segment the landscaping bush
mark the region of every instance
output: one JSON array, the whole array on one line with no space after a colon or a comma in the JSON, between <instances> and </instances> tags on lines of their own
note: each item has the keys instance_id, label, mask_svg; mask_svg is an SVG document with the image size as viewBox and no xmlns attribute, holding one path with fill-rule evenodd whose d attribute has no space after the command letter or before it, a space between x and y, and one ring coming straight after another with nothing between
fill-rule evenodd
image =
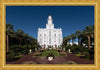
<instances>
[{"instance_id":1,"label":"landscaping bush","mask_svg":"<svg viewBox=\"0 0 100 70\"><path fill-rule=\"evenodd\" d=\"M92 48L89 50L90 58L90 59L94 59L94 48Z\"/></svg>"},{"instance_id":2,"label":"landscaping bush","mask_svg":"<svg viewBox=\"0 0 100 70\"><path fill-rule=\"evenodd\" d=\"M45 50L40 50L40 52L43 52Z\"/></svg>"},{"instance_id":3,"label":"landscaping bush","mask_svg":"<svg viewBox=\"0 0 100 70\"><path fill-rule=\"evenodd\" d=\"M12 45L11 47L10 45L10 50L14 52L15 55L19 55L23 53L24 51L25 53L26 48L27 50L26 45L18 47L20 46L16 45Z\"/></svg>"},{"instance_id":4,"label":"landscaping bush","mask_svg":"<svg viewBox=\"0 0 100 70\"><path fill-rule=\"evenodd\" d=\"M6 56L6 61L11 62L9 61L14 61L15 59L15 57L13 53L11 53Z\"/></svg>"},{"instance_id":5,"label":"landscaping bush","mask_svg":"<svg viewBox=\"0 0 100 70\"><path fill-rule=\"evenodd\" d=\"M48 58L49 57L53 57L54 59L54 57L53 53L49 53L47 57Z\"/></svg>"},{"instance_id":6,"label":"landscaping bush","mask_svg":"<svg viewBox=\"0 0 100 70\"><path fill-rule=\"evenodd\" d=\"M9 47L9 51L10 50L14 52L16 52L20 50L20 47L17 45L13 45Z\"/></svg>"},{"instance_id":7,"label":"landscaping bush","mask_svg":"<svg viewBox=\"0 0 100 70\"><path fill-rule=\"evenodd\" d=\"M76 54L76 56L81 56L81 54Z\"/></svg>"},{"instance_id":8,"label":"landscaping bush","mask_svg":"<svg viewBox=\"0 0 100 70\"><path fill-rule=\"evenodd\" d=\"M57 49L58 52L62 52L62 50Z\"/></svg>"},{"instance_id":9,"label":"landscaping bush","mask_svg":"<svg viewBox=\"0 0 100 70\"><path fill-rule=\"evenodd\" d=\"M85 60L86 59L90 59L90 56L89 52L85 52L83 53L84 55Z\"/></svg>"},{"instance_id":10,"label":"landscaping bush","mask_svg":"<svg viewBox=\"0 0 100 70\"><path fill-rule=\"evenodd\" d=\"M65 50L68 51L68 49L72 49L71 45L67 45L69 46L65 47Z\"/></svg>"},{"instance_id":11,"label":"landscaping bush","mask_svg":"<svg viewBox=\"0 0 100 70\"><path fill-rule=\"evenodd\" d=\"M21 55L15 57L18 59L22 57L22 55Z\"/></svg>"},{"instance_id":12,"label":"landscaping bush","mask_svg":"<svg viewBox=\"0 0 100 70\"><path fill-rule=\"evenodd\" d=\"M21 52L15 52L14 54L15 56L22 55Z\"/></svg>"}]
</instances>

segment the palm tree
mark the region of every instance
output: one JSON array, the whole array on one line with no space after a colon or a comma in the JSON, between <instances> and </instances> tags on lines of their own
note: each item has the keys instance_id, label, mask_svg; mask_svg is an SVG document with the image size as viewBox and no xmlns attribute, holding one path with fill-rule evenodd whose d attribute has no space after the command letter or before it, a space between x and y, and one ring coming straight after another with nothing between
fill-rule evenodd
<instances>
[{"instance_id":1,"label":"palm tree","mask_svg":"<svg viewBox=\"0 0 100 70\"><path fill-rule=\"evenodd\" d=\"M16 31L19 41L19 46L21 46L21 41L23 37L24 33L21 29L18 29L17 32Z\"/></svg>"},{"instance_id":2,"label":"palm tree","mask_svg":"<svg viewBox=\"0 0 100 70\"><path fill-rule=\"evenodd\" d=\"M75 34L72 34L70 35L72 40L72 46L74 43L74 39L76 38Z\"/></svg>"},{"instance_id":3,"label":"palm tree","mask_svg":"<svg viewBox=\"0 0 100 70\"><path fill-rule=\"evenodd\" d=\"M89 25L91 26L84 27L86 28L83 30L83 35L87 37L88 39L88 49L90 49L90 37L92 36L93 38L94 30L93 26Z\"/></svg>"},{"instance_id":4,"label":"palm tree","mask_svg":"<svg viewBox=\"0 0 100 70\"><path fill-rule=\"evenodd\" d=\"M78 32L77 30L75 34L78 39L78 45L80 45L79 41L82 33L81 30L78 30Z\"/></svg>"},{"instance_id":5,"label":"palm tree","mask_svg":"<svg viewBox=\"0 0 100 70\"><path fill-rule=\"evenodd\" d=\"M14 32L13 27L14 26L10 24L6 24L6 30L7 42L7 52L9 52L9 36L13 34Z\"/></svg>"},{"instance_id":6,"label":"palm tree","mask_svg":"<svg viewBox=\"0 0 100 70\"><path fill-rule=\"evenodd\" d=\"M91 37L94 38L94 26L93 24L91 31Z\"/></svg>"},{"instance_id":7,"label":"palm tree","mask_svg":"<svg viewBox=\"0 0 100 70\"><path fill-rule=\"evenodd\" d=\"M32 49L34 45L35 44L36 44L38 43L34 40L36 39L31 36L29 36L29 40L31 45L32 45Z\"/></svg>"},{"instance_id":8,"label":"palm tree","mask_svg":"<svg viewBox=\"0 0 100 70\"><path fill-rule=\"evenodd\" d=\"M64 37L63 40L63 45L67 46L65 45L67 45L67 40L68 42L67 37Z\"/></svg>"},{"instance_id":9,"label":"palm tree","mask_svg":"<svg viewBox=\"0 0 100 70\"><path fill-rule=\"evenodd\" d=\"M67 39L70 45L71 36L69 35L68 34Z\"/></svg>"}]
</instances>

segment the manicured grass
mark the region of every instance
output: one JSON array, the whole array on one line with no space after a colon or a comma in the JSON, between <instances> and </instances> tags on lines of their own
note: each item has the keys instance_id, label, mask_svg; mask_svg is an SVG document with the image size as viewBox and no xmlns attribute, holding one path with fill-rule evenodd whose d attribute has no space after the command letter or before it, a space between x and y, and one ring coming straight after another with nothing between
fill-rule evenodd
<instances>
[{"instance_id":1,"label":"manicured grass","mask_svg":"<svg viewBox=\"0 0 100 70\"><path fill-rule=\"evenodd\" d=\"M76 56L81 56L81 54L76 54Z\"/></svg>"},{"instance_id":2,"label":"manicured grass","mask_svg":"<svg viewBox=\"0 0 100 70\"><path fill-rule=\"evenodd\" d=\"M51 53L55 56L60 56L58 51L54 49L50 49L52 50L45 50L43 51L41 56L49 56L47 55Z\"/></svg>"},{"instance_id":3,"label":"manicured grass","mask_svg":"<svg viewBox=\"0 0 100 70\"><path fill-rule=\"evenodd\" d=\"M49 49L51 50L45 49L47 50L44 50L41 52L36 53L32 56L41 56L39 57L47 56L51 54L53 54L55 56L64 56L68 55L64 52L59 52L58 50L54 49Z\"/></svg>"},{"instance_id":4,"label":"manicured grass","mask_svg":"<svg viewBox=\"0 0 100 70\"><path fill-rule=\"evenodd\" d=\"M23 56L21 55L15 57L20 58Z\"/></svg>"},{"instance_id":5,"label":"manicured grass","mask_svg":"<svg viewBox=\"0 0 100 70\"><path fill-rule=\"evenodd\" d=\"M71 52L70 52L68 53L73 53Z\"/></svg>"}]
</instances>

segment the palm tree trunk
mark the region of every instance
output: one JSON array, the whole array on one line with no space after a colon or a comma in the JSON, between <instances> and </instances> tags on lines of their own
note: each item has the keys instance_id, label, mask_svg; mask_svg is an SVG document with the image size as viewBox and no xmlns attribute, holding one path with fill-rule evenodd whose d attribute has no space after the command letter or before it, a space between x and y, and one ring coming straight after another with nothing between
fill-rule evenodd
<instances>
[{"instance_id":1,"label":"palm tree trunk","mask_svg":"<svg viewBox=\"0 0 100 70\"><path fill-rule=\"evenodd\" d=\"M9 37L7 33L7 52L9 52Z\"/></svg>"},{"instance_id":2,"label":"palm tree trunk","mask_svg":"<svg viewBox=\"0 0 100 70\"><path fill-rule=\"evenodd\" d=\"M88 36L88 48L90 51L90 36Z\"/></svg>"}]
</instances>

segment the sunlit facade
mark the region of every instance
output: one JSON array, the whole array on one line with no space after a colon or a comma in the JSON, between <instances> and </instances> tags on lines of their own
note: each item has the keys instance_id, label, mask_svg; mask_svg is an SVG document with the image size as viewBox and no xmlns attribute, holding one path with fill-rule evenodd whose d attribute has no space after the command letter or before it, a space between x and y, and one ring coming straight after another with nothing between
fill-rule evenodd
<instances>
[{"instance_id":1,"label":"sunlit facade","mask_svg":"<svg viewBox=\"0 0 100 70\"><path fill-rule=\"evenodd\" d=\"M56 48L60 47L61 44L62 46L62 40L63 42L62 38L63 40L62 35L62 29L61 28L59 29L54 28L53 20L51 16L52 15L49 15L47 21L46 28L39 28L38 31L38 42L41 47L47 49L45 48L53 47L51 48Z\"/></svg>"}]
</instances>

